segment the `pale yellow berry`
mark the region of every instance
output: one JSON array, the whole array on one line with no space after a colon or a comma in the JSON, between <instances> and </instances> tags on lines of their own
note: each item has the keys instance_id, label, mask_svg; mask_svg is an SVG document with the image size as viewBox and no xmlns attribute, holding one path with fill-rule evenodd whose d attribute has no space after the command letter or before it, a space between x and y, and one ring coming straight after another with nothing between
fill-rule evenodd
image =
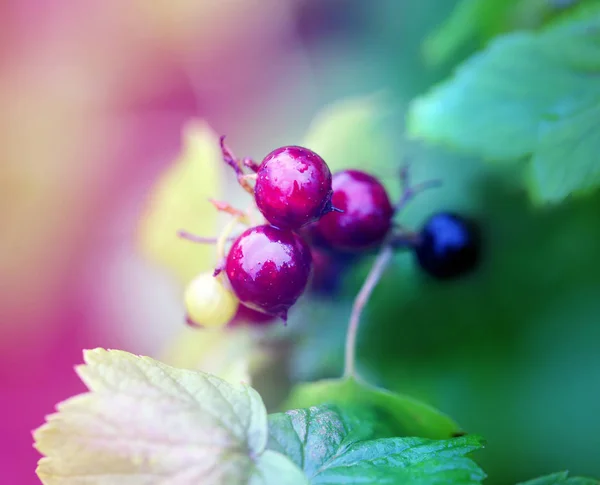
<instances>
[{"instance_id":1,"label":"pale yellow berry","mask_svg":"<svg viewBox=\"0 0 600 485\"><path fill-rule=\"evenodd\" d=\"M214 277L211 271L199 275L191 281L185 291L184 300L188 318L194 323L203 327L212 328L223 327L232 320L237 311L239 305L239 301L231 289L225 286L221 277Z\"/></svg>"}]
</instances>

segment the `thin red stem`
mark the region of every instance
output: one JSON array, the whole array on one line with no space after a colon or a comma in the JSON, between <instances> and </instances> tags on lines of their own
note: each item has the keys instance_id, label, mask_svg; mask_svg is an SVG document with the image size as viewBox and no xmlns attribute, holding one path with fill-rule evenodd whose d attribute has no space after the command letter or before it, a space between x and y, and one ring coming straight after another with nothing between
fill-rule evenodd
<instances>
[{"instance_id":1,"label":"thin red stem","mask_svg":"<svg viewBox=\"0 0 600 485\"><path fill-rule=\"evenodd\" d=\"M252 195L254 194L254 188L250 184L248 178L244 173L242 169L240 161L235 157L231 151L225 144L225 137L224 135L220 137L220 144L224 162L231 167L234 171L236 175L239 185L245 190Z\"/></svg>"},{"instance_id":2,"label":"thin red stem","mask_svg":"<svg viewBox=\"0 0 600 485\"><path fill-rule=\"evenodd\" d=\"M398 246L414 244L418 237L415 233L404 232L403 234L390 235L384 244L371 268L369 273L354 302L350 318L346 337L345 348L344 377L356 377L356 346L360 320L364 310L375 287L392 259L394 247ZM430 180L414 186L410 186L409 168L406 164L402 169L400 175L402 187L402 194L394 209L396 213L400 212L417 194L427 189L439 186L441 182L437 180Z\"/></svg>"},{"instance_id":3,"label":"thin red stem","mask_svg":"<svg viewBox=\"0 0 600 485\"><path fill-rule=\"evenodd\" d=\"M260 166L260 164L256 162L251 158L247 157L246 157L242 159L242 165L248 168L254 172L257 173Z\"/></svg>"},{"instance_id":4,"label":"thin red stem","mask_svg":"<svg viewBox=\"0 0 600 485\"><path fill-rule=\"evenodd\" d=\"M177 232L178 237L195 243L202 244L216 244L218 241L218 239L213 237L209 238L196 235L184 230L181 230ZM230 237L227 241L231 241L235 240L235 237Z\"/></svg>"},{"instance_id":5,"label":"thin red stem","mask_svg":"<svg viewBox=\"0 0 600 485\"><path fill-rule=\"evenodd\" d=\"M423 182L414 186L410 185L409 165L407 164L402 167L400 174L400 178L402 187L402 195L395 205L394 209L396 213L401 212L412 199L418 194L431 188L435 188L441 186L441 181L436 179Z\"/></svg>"},{"instance_id":6,"label":"thin red stem","mask_svg":"<svg viewBox=\"0 0 600 485\"><path fill-rule=\"evenodd\" d=\"M218 210L229 214L236 217L241 217L241 218L245 217L245 213L242 211L230 205L228 202L220 201L213 199L208 199L211 204Z\"/></svg>"},{"instance_id":7,"label":"thin red stem","mask_svg":"<svg viewBox=\"0 0 600 485\"><path fill-rule=\"evenodd\" d=\"M356 345L360 319L364 309L373 291L392 258L393 254L393 250L391 246L386 244L381 250L376 259L365 281L354 302L348 327L345 348L344 377L356 377L356 372L355 366L356 362Z\"/></svg>"},{"instance_id":8,"label":"thin red stem","mask_svg":"<svg viewBox=\"0 0 600 485\"><path fill-rule=\"evenodd\" d=\"M218 238L209 238L196 235L191 233L184 230L181 230L177 232L178 237L195 243L202 244L216 244Z\"/></svg>"}]
</instances>

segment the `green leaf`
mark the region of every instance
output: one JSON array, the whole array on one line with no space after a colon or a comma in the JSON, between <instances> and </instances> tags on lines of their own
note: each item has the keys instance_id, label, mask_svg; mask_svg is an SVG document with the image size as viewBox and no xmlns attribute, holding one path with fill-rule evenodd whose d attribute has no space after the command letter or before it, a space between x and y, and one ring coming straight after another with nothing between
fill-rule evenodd
<instances>
[{"instance_id":1,"label":"green leaf","mask_svg":"<svg viewBox=\"0 0 600 485\"><path fill-rule=\"evenodd\" d=\"M558 201L572 193L588 191L600 183L600 171L597 154L600 150L600 125L591 123L600 103L600 88L595 75L600 69L600 7L582 9L539 33L525 32L503 36L459 67L452 79L440 85L412 104L408 120L411 135L431 141L450 145L459 149L488 159L506 161L532 156L531 190L542 201Z\"/></svg>"},{"instance_id":2,"label":"green leaf","mask_svg":"<svg viewBox=\"0 0 600 485\"><path fill-rule=\"evenodd\" d=\"M427 37L423 45L423 53L426 61L429 65L436 66L453 60L458 54L462 54L467 46L482 47L491 39L499 34L515 30L539 27L556 19L561 19L570 9L571 5L560 5L556 2L541 0L461 0L441 25Z\"/></svg>"},{"instance_id":3,"label":"green leaf","mask_svg":"<svg viewBox=\"0 0 600 485\"><path fill-rule=\"evenodd\" d=\"M37 473L44 484L118 483L129 484L178 483L280 485L284 476L286 485L301 485L306 483L300 472L290 460L273 452L264 453L268 431L266 410L260 397L250 386L232 385L211 375L195 371L172 368L146 357L139 357L125 352L96 349L84 353L86 365L76 369L90 392L72 398L58 405L58 413L49 416L46 423L34 432L35 446L45 457L40 460Z\"/></svg>"},{"instance_id":4,"label":"green leaf","mask_svg":"<svg viewBox=\"0 0 600 485\"><path fill-rule=\"evenodd\" d=\"M600 97L590 100L570 99L555 107L555 111L542 121L539 129L538 146L531 163L530 186L535 198L542 201L560 201L574 191L585 192L594 189L600 182L600 162L596 155L600 147L600 130L597 123L600 118Z\"/></svg>"},{"instance_id":5,"label":"green leaf","mask_svg":"<svg viewBox=\"0 0 600 485\"><path fill-rule=\"evenodd\" d=\"M568 477L568 471L559 472L529 480L525 482L521 482L516 485L596 485L600 484L600 481L594 479L581 477Z\"/></svg>"},{"instance_id":6,"label":"green leaf","mask_svg":"<svg viewBox=\"0 0 600 485\"><path fill-rule=\"evenodd\" d=\"M359 406L372 408L378 415L378 419L385 423L392 429L395 436L415 436L438 439L450 437L461 432L458 426L449 417L432 407L418 400L405 395L388 392L350 378L348 379L332 379L298 385L293 389L285 407L289 409L296 408L306 408L317 405L328 404Z\"/></svg>"},{"instance_id":7,"label":"green leaf","mask_svg":"<svg viewBox=\"0 0 600 485\"><path fill-rule=\"evenodd\" d=\"M323 405L304 409L298 409L269 415L269 439L268 448L284 454L289 457L309 475L313 474L320 466L314 464L321 459L318 453L327 453L333 448L337 449L350 443L378 438L394 436L392 429L387 427L372 409L354 406L343 406L343 412L335 405ZM312 450L308 455L305 450Z\"/></svg>"},{"instance_id":8,"label":"green leaf","mask_svg":"<svg viewBox=\"0 0 600 485\"><path fill-rule=\"evenodd\" d=\"M419 438L392 438L370 439L375 434L371 424L374 416L364 415L365 411L355 408L343 409L333 406L321 406L295 410L269 416L269 448L288 455L298 467L302 468L312 485L375 484L431 484L435 483L464 484L479 483L485 476L481 469L465 455L483 446L480 437L468 436L446 440L434 440Z\"/></svg>"},{"instance_id":9,"label":"green leaf","mask_svg":"<svg viewBox=\"0 0 600 485\"><path fill-rule=\"evenodd\" d=\"M483 41L502 30L508 18L508 14L520 0L461 0L445 22L425 40L423 47L425 59L430 65L439 65L451 59L463 45L472 40Z\"/></svg>"}]
</instances>

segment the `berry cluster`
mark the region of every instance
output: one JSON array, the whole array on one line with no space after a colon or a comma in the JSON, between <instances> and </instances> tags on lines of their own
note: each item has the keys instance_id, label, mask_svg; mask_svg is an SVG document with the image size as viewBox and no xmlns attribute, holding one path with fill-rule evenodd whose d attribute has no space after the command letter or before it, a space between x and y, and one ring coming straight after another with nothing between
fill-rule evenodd
<instances>
[{"instance_id":1,"label":"berry cluster","mask_svg":"<svg viewBox=\"0 0 600 485\"><path fill-rule=\"evenodd\" d=\"M457 214L439 213L432 216L418 233L394 232L393 217L411 197L432 184L409 187L406 169L402 173L404 191L400 202L394 206L381 182L370 174L356 170L343 170L332 175L326 163L318 154L304 147L287 146L271 151L259 165L249 158L237 159L225 145L223 136L221 144L224 160L234 171L241 186L254 197L249 211L241 211L223 202L212 201L216 208L235 217L217 240L204 239L184 233L179 234L196 242L216 242L219 262L214 274L202 273L188 286L185 296L188 323L220 328L243 314L245 319L257 322L269 321L277 317L286 321L288 311L308 287L311 273L315 290L330 286L335 277L328 277L328 272L339 273L339 263L347 263L358 255L387 244L391 247L410 247L420 267L433 278L444 279L458 276L471 270L477 262L479 246L475 226ZM233 240L229 250L225 252L225 244L232 239L229 234L237 222L251 226ZM264 220L258 222L252 218L253 208L258 208Z\"/></svg>"}]
</instances>

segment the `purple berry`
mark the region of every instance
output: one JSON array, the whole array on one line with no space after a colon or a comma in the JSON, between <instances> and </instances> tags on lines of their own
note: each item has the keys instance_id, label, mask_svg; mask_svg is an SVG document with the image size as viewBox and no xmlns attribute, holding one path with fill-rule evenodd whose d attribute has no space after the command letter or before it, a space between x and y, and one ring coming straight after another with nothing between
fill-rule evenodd
<instances>
[{"instance_id":1,"label":"purple berry","mask_svg":"<svg viewBox=\"0 0 600 485\"><path fill-rule=\"evenodd\" d=\"M275 321L275 316L254 310L244 305L239 305L237 312L229 325L232 327L243 325L247 325L255 327L260 326L265 326Z\"/></svg>"},{"instance_id":2,"label":"purple berry","mask_svg":"<svg viewBox=\"0 0 600 485\"><path fill-rule=\"evenodd\" d=\"M249 308L286 319L288 310L302 294L307 284L311 270L312 263L310 249L301 237L290 231L281 230L271 226L263 225L248 229L238 237L232 246L227 257L225 270L234 291L241 302Z\"/></svg>"},{"instance_id":3,"label":"purple berry","mask_svg":"<svg viewBox=\"0 0 600 485\"><path fill-rule=\"evenodd\" d=\"M323 214L331 210L332 180L331 172L323 159L309 149L297 146L285 146L277 149L268 154L262 162L258 170L255 188L255 198L258 208L269 223L281 229L297 229L317 219Z\"/></svg>"},{"instance_id":4,"label":"purple berry","mask_svg":"<svg viewBox=\"0 0 600 485\"><path fill-rule=\"evenodd\" d=\"M340 289L344 275L351 265L355 260L357 255L352 253L343 253L311 245L311 252L313 264L312 276L309 285L310 291L314 294L319 294L325 296L333 296Z\"/></svg>"},{"instance_id":5,"label":"purple berry","mask_svg":"<svg viewBox=\"0 0 600 485\"><path fill-rule=\"evenodd\" d=\"M454 213L448 212L440 212L431 216L425 223L419 235L419 240L414 249L414 254L421 268L428 274L434 278L441 280L456 278L470 272L476 267L479 260L480 246L480 240L478 228L473 221Z\"/></svg>"},{"instance_id":6,"label":"purple berry","mask_svg":"<svg viewBox=\"0 0 600 485\"><path fill-rule=\"evenodd\" d=\"M316 228L321 237L334 249L348 251L358 251L368 249L381 243L387 234L391 226L394 211L384 186L374 177L361 171L353 170L344 170L333 175L332 185L333 191L332 204L342 212L331 212L323 216L316 224Z\"/></svg>"}]
</instances>

